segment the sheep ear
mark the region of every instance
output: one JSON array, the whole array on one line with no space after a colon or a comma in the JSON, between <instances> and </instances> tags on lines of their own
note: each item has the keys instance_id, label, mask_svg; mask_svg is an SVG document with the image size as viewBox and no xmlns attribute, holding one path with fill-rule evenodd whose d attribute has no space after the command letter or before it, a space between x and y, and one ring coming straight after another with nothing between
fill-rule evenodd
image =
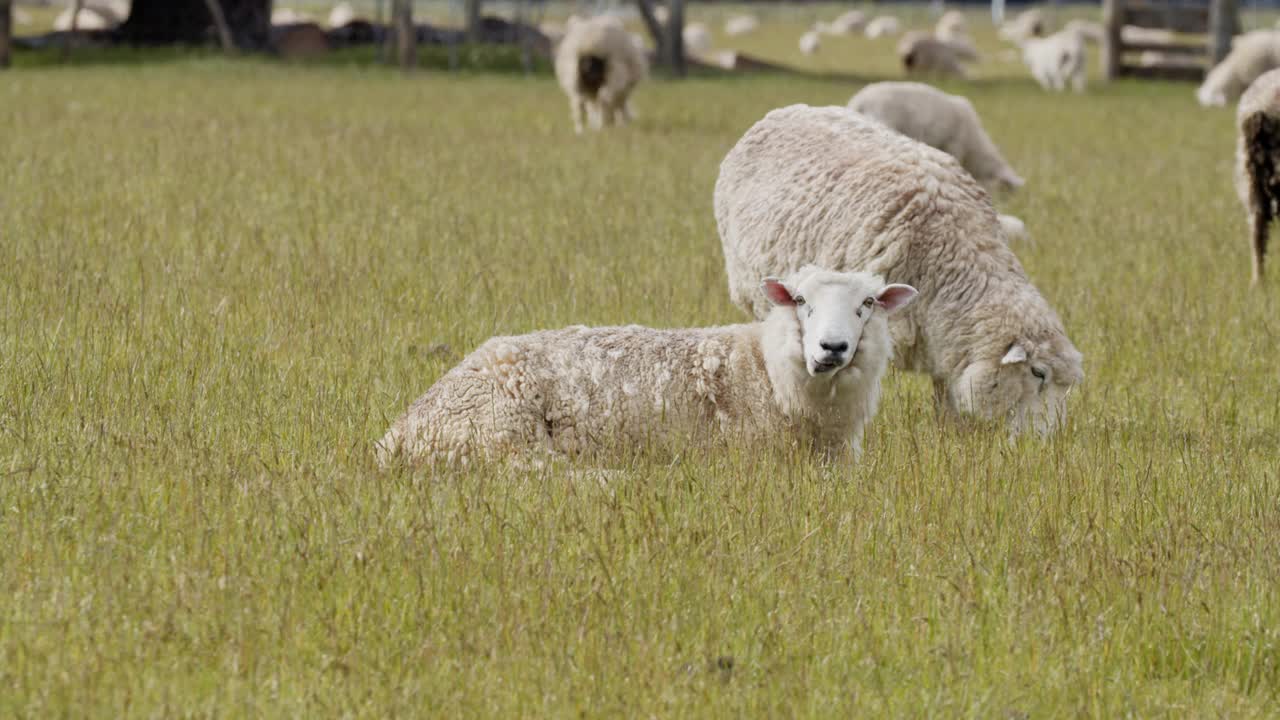
<instances>
[{"instance_id":1,"label":"sheep ear","mask_svg":"<svg viewBox=\"0 0 1280 720\"><path fill-rule=\"evenodd\" d=\"M1010 189L1021 189L1025 184L1025 180L1013 171L1007 169L1001 172L1000 181L1006 185Z\"/></svg>"},{"instance_id":2,"label":"sheep ear","mask_svg":"<svg viewBox=\"0 0 1280 720\"><path fill-rule=\"evenodd\" d=\"M796 304L793 297L793 293L781 280L775 277L768 277L762 281L762 288L770 302L778 306L793 306Z\"/></svg>"},{"instance_id":3,"label":"sheep ear","mask_svg":"<svg viewBox=\"0 0 1280 720\"><path fill-rule=\"evenodd\" d=\"M1001 361L1001 365L1005 365L1023 362L1027 361L1027 352L1021 345L1015 343L1009 349Z\"/></svg>"},{"instance_id":4,"label":"sheep ear","mask_svg":"<svg viewBox=\"0 0 1280 720\"><path fill-rule=\"evenodd\" d=\"M877 305L891 314L896 312L912 302L918 293L914 287L903 284L890 284L883 288L876 297Z\"/></svg>"}]
</instances>

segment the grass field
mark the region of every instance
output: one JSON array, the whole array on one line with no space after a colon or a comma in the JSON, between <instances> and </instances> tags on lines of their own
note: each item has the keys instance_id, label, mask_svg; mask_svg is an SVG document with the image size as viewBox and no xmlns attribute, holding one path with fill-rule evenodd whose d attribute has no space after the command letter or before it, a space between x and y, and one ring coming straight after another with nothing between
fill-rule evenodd
<instances>
[{"instance_id":1,"label":"grass field","mask_svg":"<svg viewBox=\"0 0 1280 720\"><path fill-rule=\"evenodd\" d=\"M892 372L860 466L835 468L747 446L628 460L606 485L555 469L531 475L496 466L453 475L375 469L370 449L392 419L464 353L490 335L578 323L713 324L742 319L728 301L710 199L719 161L739 136L770 108L795 102L842 105L859 87L847 81L785 75L654 81L637 92L638 124L616 133L573 137L565 102L548 75L416 73L198 58L142 65L23 69L0 75L0 666L0 714L23 716L682 716L1267 717L1280 706L1280 398L1277 394L1275 279L1251 292L1243 215L1231 190L1232 112L1196 108L1188 85L1095 84L1085 96L1044 96L1011 63L982 65L976 82L946 86L969 95L1028 188L1000 205L1025 220L1036 240L1016 251L1086 357L1087 380L1072 397L1069 427L1047 442L939 426L924 378ZM819 69L892 76L889 45L830 44ZM790 31L749 40L763 53L799 63Z\"/></svg>"}]
</instances>

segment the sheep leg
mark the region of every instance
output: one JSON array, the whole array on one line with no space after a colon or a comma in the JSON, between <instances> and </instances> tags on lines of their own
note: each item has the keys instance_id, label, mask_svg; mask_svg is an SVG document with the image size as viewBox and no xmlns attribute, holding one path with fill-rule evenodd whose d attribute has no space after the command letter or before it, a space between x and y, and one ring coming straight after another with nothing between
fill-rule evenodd
<instances>
[{"instance_id":1,"label":"sheep leg","mask_svg":"<svg viewBox=\"0 0 1280 720\"><path fill-rule=\"evenodd\" d=\"M1250 226L1253 251L1252 281L1255 286L1262 281L1264 274L1264 265L1265 255L1269 238L1270 218L1265 209L1259 207L1250 217Z\"/></svg>"},{"instance_id":2,"label":"sheep leg","mask_svg":"<svg viewBox=\"0 0 1280 720\"><path fill-rule=\"evenodd\" d=\"M575 133L582 134L584 129L583 125L584 117L586 110L586 104L584 99L580 97L575 97L570 99L571 115L574 125Z\"/></svg>"}]
</instances>

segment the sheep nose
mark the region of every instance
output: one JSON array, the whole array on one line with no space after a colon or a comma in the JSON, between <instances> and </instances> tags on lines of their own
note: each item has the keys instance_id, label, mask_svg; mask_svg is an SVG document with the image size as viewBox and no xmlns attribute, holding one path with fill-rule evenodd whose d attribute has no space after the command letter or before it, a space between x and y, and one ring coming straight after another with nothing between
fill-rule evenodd
<instances>
[{"instance_id":1,"label":"sheep nose","mask_svg":"<svg viewBox=\"0 0 1280 720\"><path fill-rule=\"evenodd\" d=\"M820 346L822 349L834 354L840 354L846 351L849 346L847 342L835 342L821 341Z\"/></svg>"}]
</instances>

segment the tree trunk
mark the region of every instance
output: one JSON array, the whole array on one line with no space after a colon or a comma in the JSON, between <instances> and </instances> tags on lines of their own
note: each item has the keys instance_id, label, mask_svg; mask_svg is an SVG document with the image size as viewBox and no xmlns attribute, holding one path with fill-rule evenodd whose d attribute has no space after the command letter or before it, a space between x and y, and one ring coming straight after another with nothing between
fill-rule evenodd
<instances>
[{"instance_id":1,"label":"tree trunk","mask_svg":"<svg viewBox=\"0 0 1280 720\"><path fill-rule=\"evenodd\" d=\"M397 61L401 68L405 70L412 69L416 63L416 30L414 26L412 15L412 0L394 0L393 4L392 17L394 28Z\"/></svg>"},{"instance_id":2,"label":"tree trunk","mask_svg":"<svg viewBox=\"0 0 1280 720\"><path fill-rule=\"evenodd\" d=\"M217 31L220 43L224 52L230 53L234 50L235 46L233 37L231 31L221 7L221 0L206 0L206 4Z\"/></svg>"},{"instance_id":3,"label":"tree trunk","mask_svg":"<svg viewBox=\"0 0 1280 720\"><path fill-rule=\"evenodd\" d=\"M120 39L127 43L147 45L179 44L203 44L216 37L216 24L206 0L133 0L129 17L118 31ZM272 0L218 0L235 46L246 50L262 50L268 47L270 39L270 20Z\"/></svg>"},{"instance_id":4,"label":"tree trunk","mask_svg":"<svg viewBox=\"0 0 1280 720\"><path fill-rule=\"evenodd\" d=\"M636 0L641 18L654 42L655 53L658 63L666 62L664 27L658 21L654 12L651 0Z\"/></svg>"},{"instance_id":5,"label":"tree trunk","mask_svg":"<svg viewBox=\"0 0 1280 720\"><path fill-rule=\"evenodd\" d=\"M670 14L668 22L665 48L667 52L667 62L673 74L678 77L684 77L687 72L683 39L684 17L684 0L670 0L669 6Z\"/></svg>"},{"instance_id":6,"label":"tree trunk","mask_svg":"<svg viewBox=\"0 0 1280 720\"><path fill-rule=\"evenodd\" d=\"M0 69L7 68L10 64L10 52L12 28L12 23L11 0L0 0Z\"/></svg>"},{"instance_id":7,"label":"tree trunk","mask_svg":"<svg viewBox=\"0 0 1280 720\"><path fill-rule=\"evenodd\" d=\"M466 25L465 25L467 41L471 43L480 42L482 10L482 0L465 0L465 5Z\"/></svg>"},{"instance_id":8,"label":"tree trunk","mask_svg":"<svg viewBox=\"0 0 1280 720\"><path fill-rule=\"evenodd\" d=\"M77 34L79 29L78 24L79 16L83 8L83 0L74 0L71 8L71 19L69 32L65 37L63 48L63 60L66 61L70 59L73 44L75 43Z\"/></svg>"}]
</instances>

